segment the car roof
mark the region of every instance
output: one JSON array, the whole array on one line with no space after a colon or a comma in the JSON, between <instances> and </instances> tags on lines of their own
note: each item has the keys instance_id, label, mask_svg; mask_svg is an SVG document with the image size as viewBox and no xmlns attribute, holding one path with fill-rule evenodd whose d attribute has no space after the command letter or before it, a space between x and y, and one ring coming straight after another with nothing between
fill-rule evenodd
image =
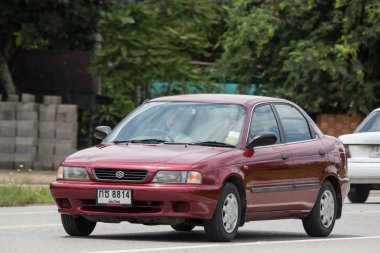
<instances>
[{"instance_id":1,"label":"car roof","mask_svg":"<svg viewBox=\"0 0 380 253\"><path fill-rule=\"evenodd\" d=\"M225 94L189 94L187 95L181 95L161 97L150 100L150 101L159 102L171 101L176 102L199 102L222 103L229 103L245 105L248 104L255 104L259 102L276 101L289 102L289 101L282 99L270 97L260 96L247 95Z\"/></svg>"}]
</instances>

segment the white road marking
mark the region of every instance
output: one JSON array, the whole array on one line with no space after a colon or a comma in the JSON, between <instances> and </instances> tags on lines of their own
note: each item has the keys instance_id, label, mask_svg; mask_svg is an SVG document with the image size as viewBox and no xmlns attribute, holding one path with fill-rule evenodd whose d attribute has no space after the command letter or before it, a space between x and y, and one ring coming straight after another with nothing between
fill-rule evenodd
<instances>
[{"instance_id":1,"label":"white road marking","mask_svg":"<svg viewBox=\"0 0 380 253\"><path fill-rule=\"evenodd\" d=\"M13 229L26 228L30 228L47 227L60 226L63 224L39 224L37 225L21 225L5 226L0 226L0 229Z\"/></svg>"},{"instance_id":2,"label":"white road marking","mask_svg":"<svg viewBox=\"0 0 380 253\"><path fill-rule=\"evenodd\" d=\"M125 253L144 252L167 251L172 250L195 249L206 248L229 247L245 246L260 245L282 244L303 243L310 243L308 242L315 243L319 242L338 241L357 240L361 240L380 239L380 236L369 236L367 237L358 237L336 238L314 239L297 240L281 241L261 241L245 243L241 243L219 244L210 244L191 246L166 247L158 248L147 248L139 249L121 250L117 250L101 251L87 252L90 253Z\"/></svg>"},{"instance_id":3,"label":"white road marking","mask_svg":"<svg viewBox=\"0 0 380 253\"><path fill-rule=\"evenodd\" d=\"M54 213L59 213L56 211L37 211L35 212L16 212L10 213L12 212L6 213L0 213L0 215L18 215L33 214L39 214Z\"/></svg>"},{"instance_id":4,"label":"white road marking","mask_svg":"<svg viewBox=\"0 0 380 253\"><path fill-rule=\"evenodd\" d=\"M370 211L359 210L355 211L343 211L343 215L346 214L375 214L380 213L380 211Z\"/></svg>"}]
</instances>

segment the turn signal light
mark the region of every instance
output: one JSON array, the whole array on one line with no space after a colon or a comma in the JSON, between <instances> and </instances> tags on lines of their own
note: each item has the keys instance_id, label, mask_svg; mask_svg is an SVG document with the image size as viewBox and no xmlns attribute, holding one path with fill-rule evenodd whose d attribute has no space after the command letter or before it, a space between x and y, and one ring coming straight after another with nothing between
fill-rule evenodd
<instances>
[{"instance_id":1,"label":"turn signal light","mask_svg":"<svg viewBox=\"0 0 380 253\"><path fill-rule=\"evenodd\" d=\"M62 166L61 165L58 169L56 179L63 179L63 170L64 170Z\"/></svg>"},{"instance_id":2,"label":"turn signal light","mask_svg":"<svg viewBox=\"0 0 380 253\"><path fill-rule=\"evenodd\" d=\"M202 176L200 172L196 171L189 171L188 173L186 182L190 184L201 184L202 182Z\"/></svg>"}]
</instances>

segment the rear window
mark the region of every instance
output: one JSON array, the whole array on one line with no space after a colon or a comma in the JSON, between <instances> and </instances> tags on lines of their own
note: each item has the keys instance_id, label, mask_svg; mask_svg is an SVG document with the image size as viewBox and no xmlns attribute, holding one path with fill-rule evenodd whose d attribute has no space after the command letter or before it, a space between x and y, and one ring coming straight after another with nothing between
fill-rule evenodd
<instances>
[{"instance_id":1,"label":"rear window","mask_svg":"<svg viewBox=\"0 0 380 253\"><path fill-rule=\"evenodd\" d=\"M355 132L379 132L380 130L380 112L375 112L369 115L369 119L365 121L363 125L359 126L358 130Z\"/></svg>"}]
</instances>

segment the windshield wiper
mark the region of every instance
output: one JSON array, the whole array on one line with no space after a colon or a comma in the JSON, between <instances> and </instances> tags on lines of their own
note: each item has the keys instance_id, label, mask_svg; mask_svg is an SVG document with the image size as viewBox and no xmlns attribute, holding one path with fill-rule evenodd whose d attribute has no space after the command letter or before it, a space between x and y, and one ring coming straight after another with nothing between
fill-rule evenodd
<instances>
[{"instance_id":1,"label":"windshield wiper","mask_svg":"<svg viewBox=\"0 0 380 253\"><path fill-rule=\"evenodd\" d=\"M166 140L151 138L149 139L142 139L130 140L131 143L162 143L166 142Z\"/></svg>"},{"instance_id":2,"label":"windshield wiper","mask_svg":"<svg viewBox=\"0 0 380 253\"><path fill-rule=\"evenodd\" d=\"M231 147L235 148L235 145L230 144L222 142L212 141L203 141L201 142L192 142L187 144L192 145L208 146L223 147Z\"/></svg>"},{"instance_id":3,"label":"windshield wiper","mask_svg":"<svg viewBox=\"0 0 380 253\"><path fill-rule=\"evenodd\" d=\"M114 140L113 143L127 143L131 142L131 140Z\"/></svg>"},{"instance_id":4,"label":"windshield wiper","mask_svg":"<svg viewBox=\"0 0 380 253\"><path fill-rule=\"evenodd\" d=\"M122 140L116 140L112 142L115 143L150 143L154 144L158 143L162 143L166 142L166 140L151 138L149 139L138 139Z\"/></svg>"}]
</instances>

